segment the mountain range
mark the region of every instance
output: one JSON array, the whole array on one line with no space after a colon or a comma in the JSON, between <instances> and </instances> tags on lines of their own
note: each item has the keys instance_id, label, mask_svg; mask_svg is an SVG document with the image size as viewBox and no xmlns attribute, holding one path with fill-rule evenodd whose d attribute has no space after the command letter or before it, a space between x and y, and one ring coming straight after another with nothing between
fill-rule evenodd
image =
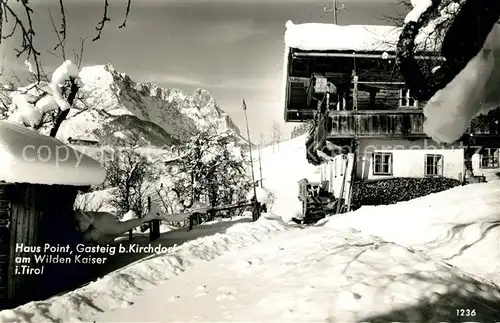
<instances>
[{"instance_id":1,"label":"mountain range","mask_svg":"<svg viewBox=\"0 0 500 323\"><path fill-rule=\"evenodd\" d=\"M71 111L66 120L62 123L57 135L58 139L66 142L68 138L90 140L99 140L102 145L119 145L126 141L142 146L146 145L158 147L175 145L200 129L209 128L218 133L226 132L233 136L236 143L247 145L246 140L241 136L239 128L235 125L228 114L222 110L208 91L201 89L195 90L192 95L187 95L178 89L166 89L151 83L134 82L127 74L117 72L111 64L82 67L79 75L83 85L78 92L78 96Z\"/></svg>"}]
</instances>

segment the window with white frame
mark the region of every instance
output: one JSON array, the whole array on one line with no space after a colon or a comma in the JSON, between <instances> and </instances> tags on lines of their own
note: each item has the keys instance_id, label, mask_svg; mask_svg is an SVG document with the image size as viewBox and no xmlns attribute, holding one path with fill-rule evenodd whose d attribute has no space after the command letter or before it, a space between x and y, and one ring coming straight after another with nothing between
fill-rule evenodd
<instances>
[{"instance_id":1,"label":"window with white frame","mask_svg":"<svg viewBox=\"0 0 500 323\"><path fill-rule=\"evenodd\" d=\"M373 175L392 175L392 161L393 163L392 153L382 152L378 152L373 154Z\"/></svg>"},{"instance_id":2,"label":"window with white frame","mask_svg":"<svg viewBox=\"0 0 500 323\"><path fill-rule=\"evenodd\" d=\"M484 148L481 150L480 159L480 168L499 168L499 149L495 148Z\"/></svg>"},{"instance_id":3,"label":"window with white frame","mask_svg":"<svg viewBox=\"0 0 500 323\"><path fill-rule=\"evenodd\" d=\"M412 96L410 89L406 88L402 88L404 89L400 89L399 96L399 107L402 108L417 108L418 106L418 100L415 100Z\"/></svg>"},{"instance_id":4,"label":"window with white frame","mask_svg":"<svg viewBox=\"0 0 500 323\"><path fill-rule=\"evenodd\" d=\"M443 156L441 155L433 154L429 154L425 156L425 176L443 176Z\"/></svg>"}]
</instances>

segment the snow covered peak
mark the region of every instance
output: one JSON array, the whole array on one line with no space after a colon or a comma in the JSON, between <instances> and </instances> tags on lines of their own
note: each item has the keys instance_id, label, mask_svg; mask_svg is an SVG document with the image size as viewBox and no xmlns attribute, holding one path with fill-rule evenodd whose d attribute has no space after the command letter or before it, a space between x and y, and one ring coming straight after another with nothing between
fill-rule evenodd
<instances>
[{"instance_id":1,"label":"snow covered peak","mask_svg":"<svg viewBox=\"0 0 500 323\"><path fill-rule=\"evenodd\" d=\"M105 65L88 66L82 68L79 74L80 78L84 84L91 85L99 87L105 87L110 85L114 83L114 78L113 74L115 71L111 64L107 64Z\"/></svg>"},{"instance_id":2,"label":"snow covered peak","mask_svg":"<svg viewBox=\"0 0 500 323\"><path fill-rule=\"evenodd\" d=\"M86 111L73 111L70 118L62 124L58 137L64 140L68 137L78 138L93 135L102 138L111 138L123 140L124 135L134 133L134 140L144 144L161 145L169 144L176 140L187 138L198 129L213 127L214 131L233 133L234 137L242 140L239 130L227 113L223 111L208 91L203 89L196 89L192 95L188 95L177 89L165 88L149 82L142 83L133 81L128 74L118 72L111 64L82 67L79 75L83 86L79 92L80 99L76 103L76 107Z\"/></svg>"}]
</instances>

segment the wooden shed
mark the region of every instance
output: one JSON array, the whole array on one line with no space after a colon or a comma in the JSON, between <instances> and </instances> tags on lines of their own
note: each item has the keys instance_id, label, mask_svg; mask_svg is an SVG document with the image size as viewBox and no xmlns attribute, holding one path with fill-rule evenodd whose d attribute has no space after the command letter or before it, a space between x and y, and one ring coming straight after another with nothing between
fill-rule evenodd
<instances>
[{"instance_id":1,"label":"wooden shed","mask_svg":"<svg viewBox=\"0 0 500 323\"><path fill-rule=\"evenodd\" d=\"M65 256L64 252L52 252L44 251L46 243L63 251L68 246L73 247L82 241L73 212L74 201L79 190L87 190L90 185L103 183L105 176L105 171L98 162L54 138L40 134L17 124L6 121L0 121L0 308L9 308L31 301L45 298L74 287L83 282L87 275L85 266L73 263L40 263L40 256Z\"/></svg>"}]
</instances>

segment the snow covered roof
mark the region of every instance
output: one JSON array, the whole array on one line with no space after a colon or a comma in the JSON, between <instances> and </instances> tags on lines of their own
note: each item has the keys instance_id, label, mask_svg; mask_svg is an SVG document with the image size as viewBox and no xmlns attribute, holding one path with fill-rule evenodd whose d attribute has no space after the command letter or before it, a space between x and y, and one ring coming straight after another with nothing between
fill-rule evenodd
<instances>
[{"instance_id":1,"label":"snow covered roof","mask_svg":"<svg viewBox=\"0 0 500 323\"><path fill-rule=\"evenodd\" d=\"M86 155L69 147L53 137L46 136L13 122L5 121L0 121L0 180L11 183L52 184L82 186L102 183L105 178L105 171L98 162Z\"/></svg>"},{"instance_id":2,"label":"snow covered roof","mask_svg":"<svg viewBox=\"0 0 500 323\"><path fill-rule=\"evenodd\" d=\"M314 23L294 24L291 20L286 23L285 43L287 47L303 50L340 51L395 51L396 47L401 31L400 27L381 25L352 25L342 26L334 24ZM421 50L432 51L436 49L436 45L424 33L417 37L416 41L417 45Z\"/></svg>"}]
</instances>

